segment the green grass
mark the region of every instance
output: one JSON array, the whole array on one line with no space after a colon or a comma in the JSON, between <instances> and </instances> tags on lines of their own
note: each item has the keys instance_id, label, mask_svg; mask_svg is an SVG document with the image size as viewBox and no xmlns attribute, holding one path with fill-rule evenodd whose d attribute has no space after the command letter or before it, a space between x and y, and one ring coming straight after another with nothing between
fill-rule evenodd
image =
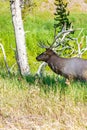
<instances>
[{"instance_id":1,"label":"green grass","mask_svg":"<svg viewBox=\"0 0 87 130\"><path fill-rule=\"evenodd\" d=\"M53 15L48 12L43 12L38 14L38 13L34 11L29 14L28 12L27 14L25 13L23 17L25 32L27 32L26 35L26 40L27 52L30 66L32 74L33 73L38 69L39 64L36 60L36 56L42 52L43 50L38 45L39 41L43 41L43 42L47 43L47 40L50 43L52 43L54 34L53 23L54 25L53 19ZM5 48L6 53L8 61L8 63L10 67L16 62L15 59L15 54L11 47L15 48L15 42L14 31L13 29L11 16L9 4L7 1L7 6L5 6L5 2L3 2L3 4L0 1L0 11L1 9L0 16L0 42L2 42ZM84 30L85 36L87 33L87 24L86 26L87 20L87 14L83 13L71 13L70 16L70 20L72 21L74 28L85 28L85 32ZM2 61L1 66L4 66L2 53L0 50L0 61ZM4 10L2 9L5 7L6 10ZM79 33L77 32L75 35L76 35ZM3 5L3 7L1 6ZM2 14L3 12L3 16ZM6 14L5 12L6 11Z\"/></svg>"},{"instance_id":2,"label":"green grass","mask_svg":"<svg viewBox=\"0 0 87 130\"><path fill-rule=\"evenodd\" d=\"M42 41L45 43L47 43L47 41L52 44L54 32L53 25L53 16L48 12L49 13L45 12L43 13L38 13L40 14L35 13L31 13L26 15L26 18L24 15L24 26L26 34L26 41L27 51L30 67L33 74L37 69L39 65L39 64L36 60L36 56L42 52L43 50L38 45L39 42ZM8 61L9 66L11 66L16 62L15 59L15 54L11 47L15 48L15 41L14 32L12 24L11 13L10 15L10 10L11 9L7 8L7 14L3 13L3 16L0 12L0 42L2 42L5 48ZM85 32L84 30L85 36L87 33L86 29L87 27L86 23L87 19L87 14L83 13L79 13L75 14L76 13L71 13L70 18L74 26L74 28L85 28ZM3 61L2 52L0 51L1 56L0 59L1 60L3 64L1 65L4 65ZM79 33L77 32L75 35L76 35Z\"/></svg>"}]
</instances>

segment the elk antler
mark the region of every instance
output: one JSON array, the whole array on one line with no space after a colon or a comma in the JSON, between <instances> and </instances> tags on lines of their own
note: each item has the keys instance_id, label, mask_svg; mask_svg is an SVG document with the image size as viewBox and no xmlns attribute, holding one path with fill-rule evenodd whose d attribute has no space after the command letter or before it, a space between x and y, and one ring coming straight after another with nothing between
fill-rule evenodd
<instances>
[{"instance_id":1,"label":"elk antler","mask_svg":"<svg viewBox=\"0 0 87 130\"><path fill-rule=\"evenodd\" d=\"M40 41L38 44L39 47L47 49L48 48L50 48L44 44L46 43Z\"/></svg>"},{"instance_id":2,"label":"elk antler","mask_svg":"<svg viewBox=\"0 0 87 130\"><path fill-rule=\"evenodd\" d=\"M65 39L66 36L69 35L72 32L76 31L72 29L72 25L70 26L70 29L69 29L68 30L66 29L66 25L65 24L61 32L56 35L51 46L50 46L50 48L55 48L62 44L61 43L63 43ZM62 35L63 35L63 36ZM62 36L62 37L61 36ZM61 37L61 38L60 38Z\"/></svg>"}]
</instances>

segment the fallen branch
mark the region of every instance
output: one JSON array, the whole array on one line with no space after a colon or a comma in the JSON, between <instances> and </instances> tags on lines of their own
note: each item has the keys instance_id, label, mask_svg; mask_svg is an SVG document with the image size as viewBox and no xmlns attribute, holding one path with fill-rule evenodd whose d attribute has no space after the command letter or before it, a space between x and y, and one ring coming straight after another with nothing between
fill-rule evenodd
<instances>
[{"instance_id":1,"label":"fallen branch","mask_svg":"<svg viewBox=\"0 0 87 130\"><path fill-rule=\"evenodd\" d=\"M42 76L45 66L47 66L47 63L43 62L39 67L36 73L36 75L41 76Z\"/></svg>"},{"instance_id":2,"label":"fallen branch","mask_svg":"<svg viewBox=\"0 0 87 130\"><path fill-rule=\"evenodd\" d=\"M4 61L8 72L10 75L10 70L7 63L7 60L4 48L2 44L0 42L0 47L1 47L4 58Z\"/></svg>"}]
</instances>

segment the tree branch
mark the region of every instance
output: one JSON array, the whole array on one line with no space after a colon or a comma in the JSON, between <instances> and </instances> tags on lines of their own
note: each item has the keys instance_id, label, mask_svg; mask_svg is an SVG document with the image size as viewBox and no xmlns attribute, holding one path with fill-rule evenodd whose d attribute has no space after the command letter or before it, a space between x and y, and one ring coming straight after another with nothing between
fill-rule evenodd
<instances>
[{"instance_id":1,"label":"tree branch","mask_svg":"<svg viewBox=\"0 0 87 130\"><path fill-rule=\"evenodd\" d=\"M45 68L46 65L47 67L47 63L43 62L39 67L36 73L36 75L41 76L42 76L44 68Z\"/></svg>"},{"instance_id":2,"label":"tree branch","mask_svg":"<svg viewBox=\"0 0 87 130\"><path fill-rule=\"evenodd\" d=\"M10 70L7 63L7 60L4 48L2 44L0 42L0 47L1 47L4 58L4 61L8 72L10 75Z\"/></svg>"}]
</instances>

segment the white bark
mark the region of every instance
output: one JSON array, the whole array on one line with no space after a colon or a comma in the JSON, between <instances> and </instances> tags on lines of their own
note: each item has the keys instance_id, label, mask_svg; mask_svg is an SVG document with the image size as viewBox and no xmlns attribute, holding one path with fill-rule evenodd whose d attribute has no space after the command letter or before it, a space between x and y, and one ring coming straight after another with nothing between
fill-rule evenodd
<instances>
[{"instance_id":1,"label":"white bark","mask_svg":"<svg viewBox=\"0 0 87 130\"><path fill-rule=\"evenodd\" d=\"M19 68L20 71L23 76L28 75L29 75L30 71L28 64L26 51L25 40L25 35L23 25L21 11L20 0L10 0L10 4L12 15L12 19L14 27L15 35L16 39L16 43L17 55L17 61Z\"/></svg>"}]
</instances>

